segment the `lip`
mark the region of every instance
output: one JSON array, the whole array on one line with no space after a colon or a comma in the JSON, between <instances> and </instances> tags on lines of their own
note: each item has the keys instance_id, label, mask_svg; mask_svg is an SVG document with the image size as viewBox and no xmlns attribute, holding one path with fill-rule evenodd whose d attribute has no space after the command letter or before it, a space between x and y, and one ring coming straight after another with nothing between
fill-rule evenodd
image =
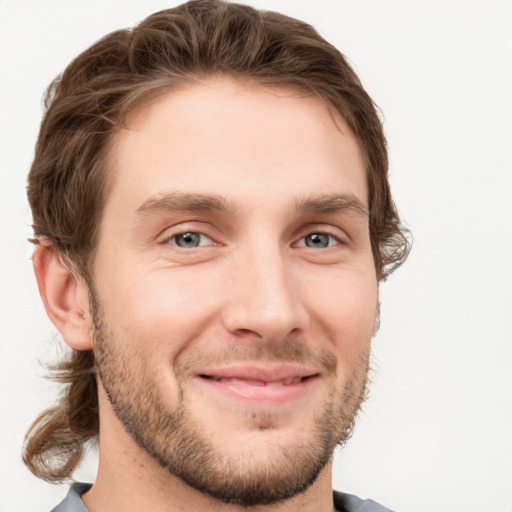
<instances>
[{"instance_id":1,"label":"lip","mask_svg":"<svg viewBox=\"0 0 512 512\"><path fill-rule=\"evenodd\" d=\"M278 405L298 399L305 395L312 384L319 375L319 371L315 368L290 364L280 364L278 365L234 365L222 368L206 369L196 374L197 379L206 387L233 399L265 405Z\"/></svg>"}]
</instances>

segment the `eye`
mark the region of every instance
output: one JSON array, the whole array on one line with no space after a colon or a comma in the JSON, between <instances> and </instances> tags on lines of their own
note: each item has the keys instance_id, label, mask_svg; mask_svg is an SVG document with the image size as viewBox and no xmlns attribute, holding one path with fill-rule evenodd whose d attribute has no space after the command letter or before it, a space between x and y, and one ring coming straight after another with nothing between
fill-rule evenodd
<instances>
[{"instance_id":1,"label":"eye","mask_svg":"<svg viewBox=\"0 0 512 512\"><path fill-rule=\"evenodd\" d=\"M340 244L340 240L332 235L325 233L320 232L309 234L302 238L299 244L310 248L321 249L329 247Z\"/></svg>"},{"instance_id":2,"label":"eye","mask_svg":"<svg viewBox=\"0 0 512 512\"><path fill-rule=\"evenodd\" d=\"M168 243L170 243L184 249L191 249L206 245L211 245L212 241L209 237L201 233L195 232L186 232L175 235L168 239Z\"/></svg>"}]
</instances>

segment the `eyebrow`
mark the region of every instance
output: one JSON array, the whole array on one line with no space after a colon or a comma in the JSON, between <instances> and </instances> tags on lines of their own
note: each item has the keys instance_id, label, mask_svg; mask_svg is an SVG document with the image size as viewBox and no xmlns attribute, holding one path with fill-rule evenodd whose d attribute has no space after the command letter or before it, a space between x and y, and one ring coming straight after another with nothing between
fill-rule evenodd
<instances>
[{"instance_id":1,"label":"eyebrow","mask_svg":"<svg viewBox=\"0 0 512 512\"><path fill-rule=\"evenodd\" d=\"M202 212L222 212L233 213L236 209L236 205L219 195L215 195L194 193L186 193L174 192L176 193L161 194L151 197L138 207L135 213L139 216L144 216L148 214L165 211Z\"/></svg>"},{"instance_id":2,"label":"eyebrow","mask_svg":"<svg viewBox=\"0 0 512 512\"><path fill-rule=\"evenodd\" d=\"M221 195L213 194L190 193L172 192L174 193L159 194L148 198L136 211L137 216L143 217L150 214L165 211L200 212L222 212L230 214L234 214L238 208L236 203L228 200ZM331 195L313 196L300 199L295 199L294 204L296 212L301 215L314 214L325 214L343 211L348 211L369 219L369 211L360 200L353 194L333 194Z\"/></svg>"},{"instance_id":3,"label":"eyebrow","mask_svg":"<svg viewBox=\"0 0 512 512\"><path fill-rule=\"evenodd\" d=\"M365 218L369 219L369 212L367 207L353 194L335 194L331 195L325 195L317 197L309 197L296 201L296 208L298 213L303 214L307 214L322 213L326 214L341 211L349 211Z\"/></svg>"}]
</instances>

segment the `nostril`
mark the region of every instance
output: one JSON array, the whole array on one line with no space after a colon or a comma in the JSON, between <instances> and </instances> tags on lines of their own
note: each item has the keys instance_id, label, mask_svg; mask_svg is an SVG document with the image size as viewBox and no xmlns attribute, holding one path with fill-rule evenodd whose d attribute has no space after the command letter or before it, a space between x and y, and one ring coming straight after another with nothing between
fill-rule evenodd
<instances>
[{"instance_id":1,"label":"nostril","mask_svg":"<svg viewBox=\"0 0 512 512\"><path fill-rule=\"evenodd\" d=\"M240 328L235 331L235 333L242 337L253 336L259 338L263 338L263 336L259 333L257 331L245 328Z\"/></svg>"}]
</instances>

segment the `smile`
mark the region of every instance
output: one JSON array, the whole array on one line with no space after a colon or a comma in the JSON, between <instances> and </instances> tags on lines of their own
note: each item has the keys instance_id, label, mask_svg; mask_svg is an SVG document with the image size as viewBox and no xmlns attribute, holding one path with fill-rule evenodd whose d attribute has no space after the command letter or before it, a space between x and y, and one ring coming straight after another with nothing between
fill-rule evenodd
<instances>
[{"instance_id":1,"label":"smile","mask_svg":"<svg viewBox=\"0 0 512 512\"><path fill-rule=\"evenodd\" d=\"M287 402L298 400L306 394L311 385L320 374L312 368L299 368L293 365L287 365L274 368L246 367L240 366L205 372L197 375L202 383L215 392L219 392L227 397L237 400L247 401L263 405L281 405Z\"/></svg>"},{"instance_id":2,"label":"smile","mask_svg":"<svg viewBox=\"0 0 512 512\"><path fill-rule=\"evenodd\" d=\"M287 386L299 383L309 378L309 376L301 377L292 377L281 380L270 381L245 379L237 377L213 377L206 375L199 376L206 379L211 379L217 382L233 382L240 383L251 386Z\"/></svg>"}]
</instances>

